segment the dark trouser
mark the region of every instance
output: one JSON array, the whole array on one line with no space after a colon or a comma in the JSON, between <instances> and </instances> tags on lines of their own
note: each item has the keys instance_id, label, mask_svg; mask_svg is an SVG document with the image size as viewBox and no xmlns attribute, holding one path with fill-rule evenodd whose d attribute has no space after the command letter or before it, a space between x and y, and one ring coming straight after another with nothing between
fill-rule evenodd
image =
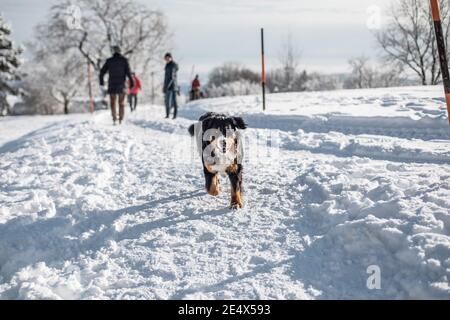
<instances>
[{"instance_id":1,"label":"dark trouser","mask_svg":"<svg viewBox=\"0 0 450 320\"><path fill-rule=\"evenodd\" d=\"M170 111L173 106L174 109L174 118L178 117L177 116L178 107L177 102L177 92L173 90L170 90L166 92L165 96L166 116L169 117L170 115Z\"/></svg>"},{"instance_id":2,"label":"dark trouser","mask_svg":"<svg viewBox=\"0 0 450 320\"><path fill-rule=\"evenodd\" d=\"M131 111L135 111L137 109L138 99L137 94L129 94L128 97L128 99Z\"/></svg>"},{"instance_id":3,"label":"dark trouser","mask_svg":"<svg viewBox=\"0 0 450 320\"><path fill-rule=\"evenodd\" d=\"M193 91L194 100L199 100L201 97L201 93L200 88L195 88Z\"/></svg>"},{"instance_id":4,"label":"dark trouser","mask_svg":"<svg viewBox=\"0 0 450 320\"><path fill-rule=\"evenodd\" d=\"M121 121L124 119L125 107L125 94L123 93L121 94L110 94L110 99L112 116L114 123L117 119L117 109L116 105L118 99L119 107L119 121Z\"/></svg>"}]
</instances>

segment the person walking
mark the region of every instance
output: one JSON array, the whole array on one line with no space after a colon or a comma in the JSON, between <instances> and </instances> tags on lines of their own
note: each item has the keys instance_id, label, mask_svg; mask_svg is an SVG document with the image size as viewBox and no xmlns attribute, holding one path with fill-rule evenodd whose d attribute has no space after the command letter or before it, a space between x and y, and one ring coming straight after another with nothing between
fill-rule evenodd
<instances>
[{"instance_id":1,"label":"person walking","mask_svg":"<svg viewBox=\"0 0 450 320\"><path fill-rule=\"evenodd\" d=\"M201 84L199 79L199 75L196 75L196 76L192 83L192 100L197 100L201 98Z\"/></svg>"},{"instance_id":2,"label":"person walking","mask_svg":"<svg viewBox=\"0 0 450 320\"><path fill-rule=\"evenodd\" d=\"M138 78L134 72L133 71L132 76L134 81L134 85L132 88L130 80L129 82L128 80L128 89L129 87L128 95L128 99L131 112L136 111L138 102L138 95L142 88L140 79Z\"/></svg>"},{"instance_id":3,"label":"person walking","mask_svg":"<svg viewBox=\"0 0 450 320\"><path fill-rule=\"evenodd\" d=\"M169 118L171 109L174 108L174 112L173 119L177 118L178 107L177 100L178 87L177 78L177 73L179 69L178 64L174 61L171 53L167 53L164 58L166 63L165 70L165 74L163 90L165 96L166 118Z\"/></svg>"},{"instance_id":4,"label":"person walking","mask_svg":"<svg viewBox=\"0 0 450 320\"><path fill-rule=\"evenodd\" d=\"M113 52L113 56L106 61L100 72L100 86L104 87L104 76L109 72L108 89L108 93L110 96L110 102L113 121L115 126L118 117L119 124L121 124L124 118L125 112L125 97L126 93L125 88L126 78L128 78L130 83L130 88L135 86L133 77L132 77L128 60L121 54L121 50L119 46L115 46L112 48ZM119 105L119 116L117 117L117 101Z\"/></svg>"}]
</instances>

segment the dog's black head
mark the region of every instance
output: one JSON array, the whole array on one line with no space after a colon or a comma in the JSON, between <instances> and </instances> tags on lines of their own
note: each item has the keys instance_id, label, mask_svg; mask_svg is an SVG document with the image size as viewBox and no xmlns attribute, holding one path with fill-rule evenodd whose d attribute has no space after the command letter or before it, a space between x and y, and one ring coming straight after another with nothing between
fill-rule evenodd
<instances>
[{"instance_id":1,"label":"dog's black head","mask_svg":"<svg viewBox=\"0 0 450 320\"><path fill-rule=\"evenodd\" d=\"M202 116L199 120L202 124L202 128L203 132L204 132L210 129L216 129L220 131L225 136L227 130L231 130L235 131L238 129L244 130L248 127L244 120L240 117L230 117L223 114L219 114L210 112ZM189 129L189 132L193 137L195 128L192 124Z\"/></svg>"},{"instance_id":2,"label":"dog's black head","mask_svg":"<svg viewBox=\"0 0 450 320\"><path fill-rule=\"evenodd\" d=\"M226 135L226 130L232 130L234 131L238 129L242 129L243 130L247 128L247 126L243 119L239 117L230 117L223 114L218 114L210 112L204 115L199 119L203 124L203 131L211 129L217 129L222 132L223 135Z\"/></svg>"},{"instance_id":3,"label":"dog's black head","mask_svg":"<svg viewBox=\"0 0 450 320\"><path fill-rule=\"evenodd\" d=\"M232 117L220 114L210 112L200 117L199 122L191 126L189 129L190 134L197 137L197 144L198 150L203 156L205 155L204 151L208 148L208 159L203 158L204 161L210 164L231 164L242 159L242 139L239 130L244 130L248 127L243 119L239 117Z\"/></svg>"}]
</instances>

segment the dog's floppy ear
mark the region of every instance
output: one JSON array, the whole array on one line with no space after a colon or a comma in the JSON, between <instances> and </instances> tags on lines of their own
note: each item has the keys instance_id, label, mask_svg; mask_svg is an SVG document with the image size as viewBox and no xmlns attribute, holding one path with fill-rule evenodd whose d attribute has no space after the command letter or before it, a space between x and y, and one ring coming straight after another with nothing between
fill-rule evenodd
<instances>
[{"instance_id":1,"label":"dog's floppy ear","mask_svg":"<svg viewBox=\"0 0 450 320\"><path fill-rule=\"evenodd\" d=\"M192 124L189 128L188 130L191 136L193 137L195 134L195 124Z\"/></svg>"},{"instance_id":2,"label":"dog's floppy ear","mask_svg":"<svg viewBox=\"0 0 450 320\"><path fill-rule=\"evenodd\" d=\"M233 120L233 122L236 127L236 128L244 130L247 129L247 125L243 119L244 118L238 117L234 117Z\"/></svg>"}]
</instances>

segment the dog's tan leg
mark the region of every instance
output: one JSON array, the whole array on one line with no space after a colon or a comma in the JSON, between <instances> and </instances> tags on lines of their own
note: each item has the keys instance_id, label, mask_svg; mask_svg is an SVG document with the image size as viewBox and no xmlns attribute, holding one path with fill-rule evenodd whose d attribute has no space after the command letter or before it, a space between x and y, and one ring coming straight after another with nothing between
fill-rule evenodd
<instances>
[{"instance_id":1,"label":"dog's tan leg","mask_svg":"<svg viewBox=\"0 0 450 320\"><path fill-rule=\"evenodd\" d=\"M240 165L234 164L227 169L227 173L229 177L231 185L231 203L230 205L231 209L236 209L243 208L244 204L243 205L242 186L242 166Z\"/></svg>"},{"instance_id":2,"label":"dog's tan leg","mask_svg":"<svg viewBox=\"0 0 450 320\"><path fill-rule=\"evenodd\" d=\"M209 165L205 163L204 165L204 169L207 171L204 171L212 174L214 174L217 172L214 172L213 167L212 165Z\"/></svg>"},{"instance_id":3,"label":"dog's tan leg","mask_svg":"<svg viewBox=\"0 0 450 320\"><path fill-rule=\"evenodd\" d=\"M210 171L212 171L211 167L209 167L205 165L204 167L205 183L205 187L208 194L214 196L218 196L220 192L219 185L219 175L216 173Z\"/></svg>"},{"instance_id":4,"label":"dog's tan leg","mask_svg":"<svg viewBox=\"0 0 450 320\"><path fill-rule=\"evenodd\" d=\"M219 185L219 178L218 174L214 174L211 179L211 183L207 191L209 195L213 196L217 196L220 194Z\"/></svg>"},{"instance_id":5,"label":"dog's tan leg","mask_svg":"<svg viewBox=\"0 0 450 320\"><path fill-rule=\"evenodd\" d=\"M244 207L243 203L243 199L241 191L236 190L233 188L232 187L231 196L231 203L230 205L231 209L237 209L242 208Z\"/></svg>"}]
</instances>

